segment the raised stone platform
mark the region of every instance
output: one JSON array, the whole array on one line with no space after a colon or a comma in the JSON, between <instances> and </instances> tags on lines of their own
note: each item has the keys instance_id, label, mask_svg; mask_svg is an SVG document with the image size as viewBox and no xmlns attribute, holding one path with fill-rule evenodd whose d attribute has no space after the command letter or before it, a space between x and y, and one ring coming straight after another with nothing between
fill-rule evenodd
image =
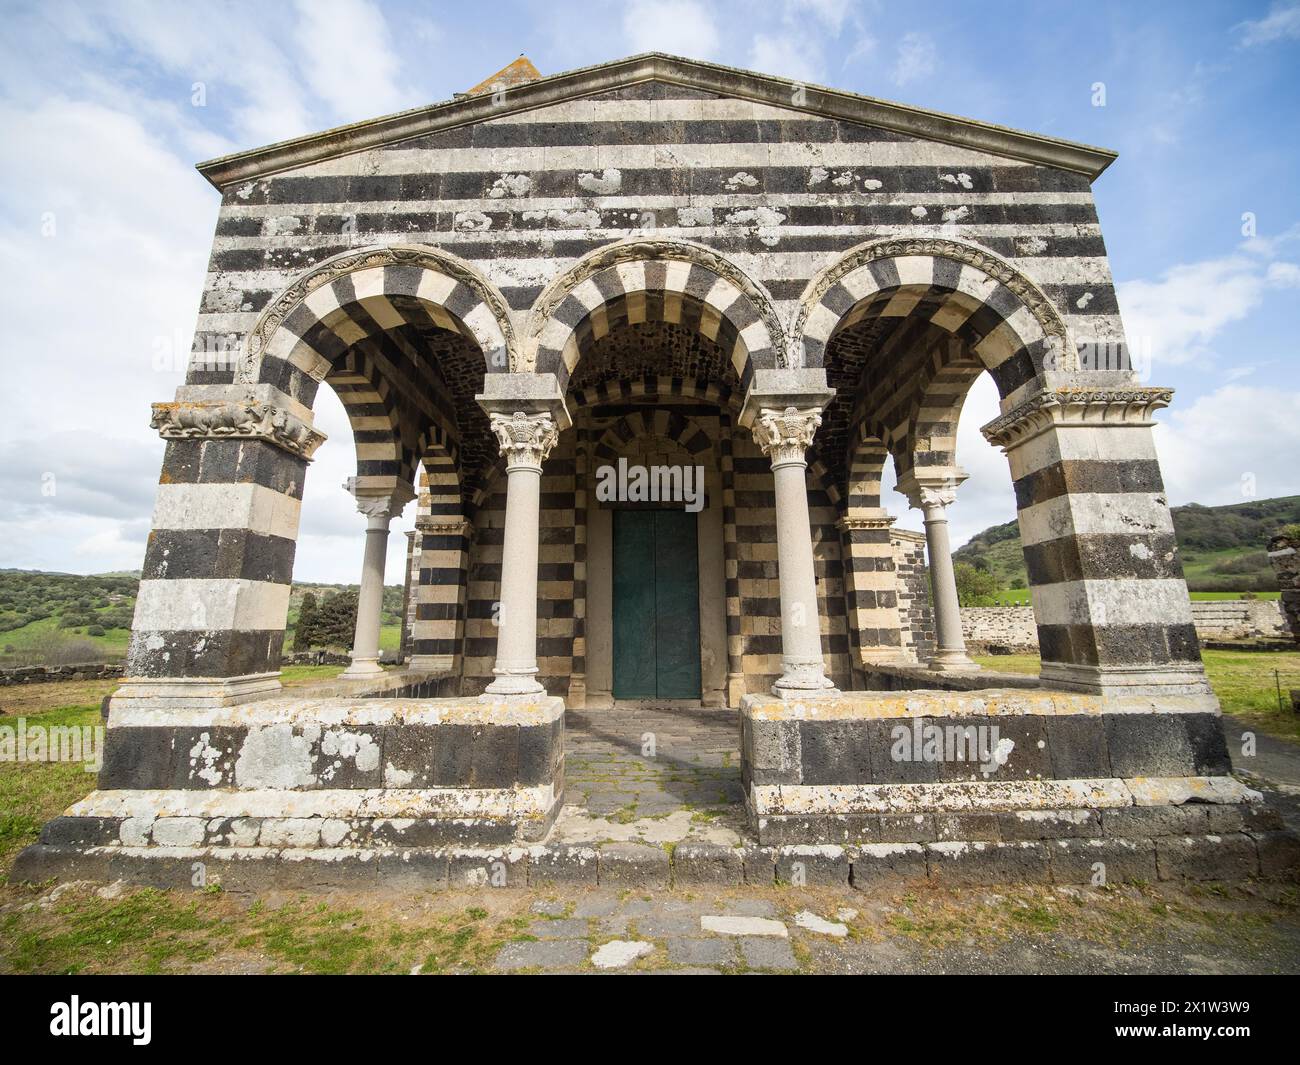
<instances>
[{"instance_id":1,"label":"raised stone platform","mask_svg":"<svg viewBox=\"0 0 1300 1065\"><path fill-rule=\"evenodd\" d=\"M911 693L862 693L809 706L793 717L790 704L757 699L743 716L726 710L632 709L570 712L562 729L556 699L523 705L460 700L282 700L196 713L172 729L179 742L167 759L128 730L147 727L126 711L117 717L120 751L104 773L136 783L165 766L165 787L101 788L45 827L39 843L20 854L12 879L105 879L183 888L216 881L231 890L355 887L437 889L443 886L542 887L551 884L647 889L704 884L842 884L867 890L880 881L1081 883L1292 876L1300 863L1300 844L1259 796L1229 776L1116 777L1143 712L1141 701L1123 703L1127 719L1113 722L1084 696L1015 692L965 694ZM1090 757L1106 757L1111 770L1096 777L983 779L978 767L963 766L974 777L831 785L762 783L772 748L754 740L786 738L781 750L813 777L842 774L852 761L858 720L905 724L919 707L932 719L949 699L962 718L1019 723L1018 745L1036 716L1047 746L1009 755L997 772L1063 764L1072 740ZM526 769L508 783L481 760L499 761L503 743L522 753L533 741L548 749L552 776ZM1175 719L1194 758L1191 707ZM124 756L131 750L155 751L137 764ZM258 775L271 768L295 772L269 780ZM424 749L403 741L413 727ZM741 735L750 754L742 770ZM1184 748L1166 741L1166 757Z\"/></svg>"}]
</instances>

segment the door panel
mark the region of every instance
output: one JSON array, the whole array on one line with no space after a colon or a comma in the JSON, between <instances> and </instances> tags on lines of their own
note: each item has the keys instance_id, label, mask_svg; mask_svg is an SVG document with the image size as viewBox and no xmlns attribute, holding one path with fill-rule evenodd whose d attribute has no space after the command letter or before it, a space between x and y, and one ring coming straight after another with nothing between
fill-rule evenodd
<instances>
[{"instance_id":1,"label":"door panel","mask_svg":"<svg viewBox=\"0 0 1300 1065\"><path fill-rule=\"evenodd\" d=\"M617 510L613 512L613 695L620 699L700 699L701 692L698 565L696 515L685 511L648 510Z\"/></svg>"},{"instance_id":2,"label":"door panel","mask_svg":"<svg viewBox=\"0 0 1300 1065\"><path fill-rule=\"evenodd\" d=\"M627 699L652 698L656 696L655 552L653 511L615 510L613 514L613 621L614 697Z\"/></svg>"},{"instance_id":3,"label":"door panel","mask_svg":"<svg viewBox=\"0 0 1300 1065\"><path fill-rule=\"evenodd\" d=\"M653 510L655 526L656 620L656 687L659 698L696 699L700 697L700 649L698 610L698 558L696 540L696 515L685 511Z\"/></svg>"}]
</instances>

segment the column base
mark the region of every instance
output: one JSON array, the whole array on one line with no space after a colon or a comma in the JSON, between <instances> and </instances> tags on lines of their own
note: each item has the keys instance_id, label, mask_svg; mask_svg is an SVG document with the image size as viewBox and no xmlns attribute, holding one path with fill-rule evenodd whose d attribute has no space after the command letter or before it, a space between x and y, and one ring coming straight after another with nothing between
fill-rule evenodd
<instances>
[{"instance_id":1,"label":"column base","mask_svg":"<svg viewBox=\"0 0 1300 1065\"><path fill-rule=\"evenodd\" d=\"M486 688L481 700L492 701L492 697L509 696L535 696L546 693L544 688L535 678L536 666L515 671L508 671L500 668L494 669L495 678Z\"/></svg>"},{"instance_id":2,"label":"column base","mask_svg":"<svg viewBox=\"0 0 1300 1065\"><path fill-rule=\"evenodd\" d=\"M1203 695L1212 693L1203 669L1199 664L1173 665L1168 664L1145 667L1114 667L1043 661L1040 671L1040 682L1043 687L1069 691L1109 695Z\"/></svg>"},{"instance_id":3,"label":"column base","mask_svg":"<svg viewBox=\"0 0 1300 1065\"><path fill-rule=\"evenodd\" d=\"M340 676L343 679L368 679L380 675L384 672L377 658L354 658L351 663Z\"/></svg>"},{"instance_id":4,"label":"column base","mask_svg":"<svg viewBox=\"0 0 1300 1065\"><path fill-rule=\"evenodd\" d=\"M585 675L575 674L570 679L566 701L566 707L574 709L585 709L587 692Z\"/></svg>"},{"instance_id":5,"label":"column base","mask_svg":"<svg viewBox=\"0 0 1300 1065\"><path fill-rule=\"evenodd\" d=\"M805 699L811 697L834 695L840 694L830 679L824 675L824 664L819 660L815 662L797 663L783 662L784 674L774 684L771 690L773 694L784 699Z\"/></svg>"},{"instance_id":6,"label":"column base","mask_svg":"<svg viewBox=\"0 0 1300 1065\"><path fill-rule=\"evenodd\" d=\"M111 705L116 706L159 710L222 707L267 698L281 691L280 675L278 671L223 678L127 677L111 697Z\"/></svg>"},{"instance_id":7,"label":"column base","mask_svg":"<svg viewBox=\"0 0 1300 1065\"><path fill-rule=\"evenodd\" d=\"M927 661L927 667L931 670L939 672L969 672L979 670L981 667L970 659L963 650L956 650L940 649Z\"/></svg>"},{"instance_id":8,"label":"column base","mask_svg":"<svg viewBox=\"0 0 1300 1065\"><path fill-rule=\"evenodd\" d=\"M741 701L747 693L746 679L742 673L731 673L727 675L726 690L726 706L733 708L738 708Z\"/></svg>"}]
</instances>

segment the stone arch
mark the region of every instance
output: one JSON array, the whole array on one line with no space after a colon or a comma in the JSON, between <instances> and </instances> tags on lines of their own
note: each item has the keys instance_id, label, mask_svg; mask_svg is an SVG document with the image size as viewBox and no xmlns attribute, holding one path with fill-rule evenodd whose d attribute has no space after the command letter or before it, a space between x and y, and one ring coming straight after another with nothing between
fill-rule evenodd
<instances>
[{"instance_id":1,"label":"stone arch","mask_svg":"<svg viewBox=\"0 0 1300 1065\"><path fill-rule=\"evenodd\" d=\"M570 407L575 409L600 403L615 403L647 397L677 397L694 399L713 404L738 414L741 406L740 398L725 383L709 380L700 381L660 376L627 381L614 380L601 382L588 388L575 391L570 398Z\"/></svg>"},{"instance_id":2,"label":"stone arch","mask_svg":"<svg viewBox=\"0 0 1300 1065\"><path fill-rule=\"evenodd\" d=\"M659 437L679 445L694 458L714 450L714 443L707 432L693 419L675 412L651 409L629 413L607 429L592 447L592 456L596 461L617 459L631 441L649 436Z\"/></svg>"},{"instance_id":3,"label":"stone arch","mask_svg":"<svg viewBox=\"0 0 1300 1065\"><path fill-rule=\"evenodd\" d=\"M1062 318L1050 301L1034 283L1000 257L975 245L942 238L885 239L857 246L821 271L806 286L791 339L790 365L822 366L833 335L839 330L871 316L906 317L923 308L931 323L963 338L994 377L1004 398L1045 370L1077 370L1077 353Z\"/></svg>"},{"instance_id":4,"label":"stone arch","mask_svg":"<svg viewBox=\"0 0 1300 1065\"><path fill-rule=\"evenodd\" d=\"M310 403L314 388L305 378L318 382L324 378L332 362L358 341L400 325L434 325L473 339L483 353L487 372L506 372L518 368L518 345L508 306L500 292L474 266L440 249L419 245L390 245L345 252L324 261L302 275L269 304L245 339L235 374L235 383L271 383Z\"/></svg>"},{"instance_id":5,"label":"stone arch","mask_svg":"<svg viewBox=\"0 0 1300 1065\"><path fill-rule=\"evenodd\" d=\"M727 349L742 390L747 390L755 369L777 367L785 336L770 296L763 287L724 257L701 245L663 238L638 238L607 245L587 254L545 288L530 312L523 345L525 370L554 373L564 388L586 345L621 325L650 321L684 322Z\"/></svg>"}]
</instances>

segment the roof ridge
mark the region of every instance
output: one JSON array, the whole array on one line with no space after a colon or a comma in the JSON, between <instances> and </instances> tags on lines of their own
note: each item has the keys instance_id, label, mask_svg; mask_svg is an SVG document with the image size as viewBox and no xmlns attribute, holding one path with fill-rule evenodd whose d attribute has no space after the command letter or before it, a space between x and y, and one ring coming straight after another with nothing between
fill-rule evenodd
<instances>
[{"instance_id":1,"label":"roof ridge","mask_svg":"<svg viewBox=\"0 0 1300 1065\"><path fill-rule=\"evenodd\" d=\"M428 134L649 81L661 81L802 112L812 113L1080 173L1093 180L1118 156L1111 150L855 93L659 52L649 52L542 77L507 89L504 99L490 94L457 97L211 159L196 165L198 170L217 188ZM792 86L803 100L794 103Z\"/></svg>"}]
</instances>

